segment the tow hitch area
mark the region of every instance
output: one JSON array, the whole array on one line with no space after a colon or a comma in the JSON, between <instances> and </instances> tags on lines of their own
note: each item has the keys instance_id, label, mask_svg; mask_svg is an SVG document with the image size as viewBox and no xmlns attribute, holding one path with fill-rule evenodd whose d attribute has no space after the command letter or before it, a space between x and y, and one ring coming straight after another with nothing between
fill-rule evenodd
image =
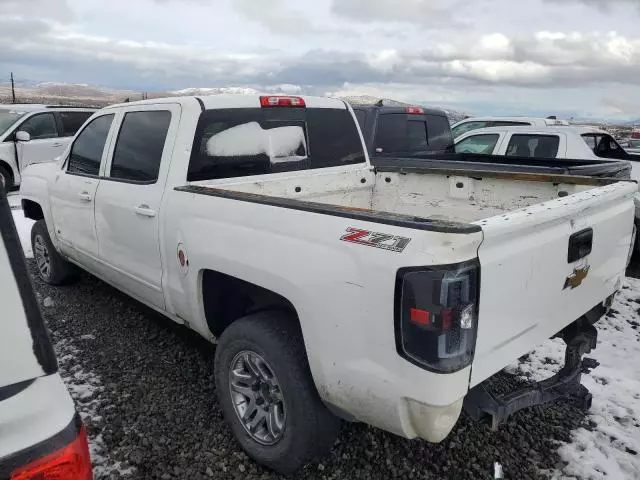
<instances>
[{"instance_id":1,"label":"tow hitch area","mask_svg":"<svg viewBox=\"0 0 640 480\"><path fill-rule=\"evenodd\" d=\"M488 420L493 431L514 413L525 408L550 403L562 398L569 399L577 407L586 411L591 407L592 396L586 387L581 384L581 375L589 372L600 364L596 360L582 357L596 347L597 335L597 329L587 320L582 318L562 330L557 336L563 339L566 344L564 367L552 377L506 394L496 396L488 391L486 382L481 383L469 391L464 402L465 411L476 421L483 421Z\"/></svg>"}]
</instances>

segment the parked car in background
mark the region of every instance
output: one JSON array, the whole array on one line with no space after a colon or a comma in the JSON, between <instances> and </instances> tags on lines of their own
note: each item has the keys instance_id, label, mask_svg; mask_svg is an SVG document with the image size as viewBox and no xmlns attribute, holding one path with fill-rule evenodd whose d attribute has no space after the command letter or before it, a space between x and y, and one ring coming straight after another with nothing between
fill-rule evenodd
<instances>
[{"instance_id":1,"label":"parked car in background","mask_svg":"<svg viewBox=\"0 0 640 480\"><path fill-rule=\"evenodd\" d=\"M0 304L2 311L0 322L0 478L14 480L36 480L59 479L89 480L93 477L86 433L73 402L57 370L57 362L41 315L27 270L22 249L5 194L0 191ZM35 239L38 246L42 240Z\"/></svg>"},{"instance_id":2,"label":"parked car in background","mask_svg":"<svg viewBox=\"0 0 640 480\"><path fill-rule=\"evenodd\" d=\"M34 249L42 280L56 285L68 278L72 264L80 266L166 316L217 343L215 358L216 391L222 412L238 442L252 458L282 473L290 473L330 450L339 431L339 418L367 423L402 436L440 442L452 431L464 407L475 420L490 419L494 427L519 409L567 397L581 408L588 408L592 397L580 382L583 355L596 346L597 331L593 324L605 315L622 283L632 243L635 184L615 179L486 171L469 173L454 169L407 171L400 167L372 168L350 105L328 97L218 95L157 99L111 106L97 112L81 129L58 162L28 166L21 187L24 214L33 220ZM550 380L495 398L485 388L487 379L557 333L567 344L566 366ZM419 122L420 139L428 125L422 112L398 112L401 124Z\"/></svg>"},{"instance_id":3,"label":"parked car in background","mask_svg":"<svg viewBox=\"0 0 640 480\"><path fill-rule=\"evenodd\" d=\"M536 159L576 159L600 162L604 159L611 159L629 161L631 165L631 179L640 182L640 156L630 155L608 132L590 127L574 127L544 128L507 126L478 129L466 133L457 138L455 147L456 153L464 153L508 156ZM635 197L636 208L635 223L640 233L640 192ZM636 241L636 249L640 252L640 241Z\"/></svg>"},{"instance_id":4,"label":"parked car in background","mask_svg":"<svg viewBox=\"0 0 640 480\"><path fill-rule=\"evenodd\" d=\"M377 104L372 106L354 105L353 109L361 129L370 158L381 157L417 157L446 152L454 147L450 124L446 113L442 110L413 106L386 106Z\"/></svg>"},{"instance_id":5,"label":"parked car in background","mask_svg":"<svg viewBox=\"0 0 640 480\"><path fill-rule=\"evenodd\" d=\"M564 126L569 126L569 122L563 120L559 120L554 117L543 118L533 117L492 117L470 117L455 123L452 127L453 137L456 139L465 133L475 129L491 127L516 126L531 126L535 127Z\"/></svg>"},{"instance_id":6,"label":"parked car in background","mask_svg":"<svg viewBox=\"0 0 640 480\"><path fill-rule=\"evenodd\" d=\"M640 139L635 139L631 138L633 139L626 139L620 142L620 145L624 148L627 153L635 155L640 155Z\"/></svg>"},{"instance_id":7,"label":"parked car in background","mask_svg":"<svg viewBox=\"0 0 640 480\"><path fill-rule=\"evenodd\" d=\"M70 140L87 119L94 113L97 109L28 104L9 104L0 106L0 189L8 190L21 183L21 173L29 164L51 161L62 153Z\"/></svg>"}]
</instances>

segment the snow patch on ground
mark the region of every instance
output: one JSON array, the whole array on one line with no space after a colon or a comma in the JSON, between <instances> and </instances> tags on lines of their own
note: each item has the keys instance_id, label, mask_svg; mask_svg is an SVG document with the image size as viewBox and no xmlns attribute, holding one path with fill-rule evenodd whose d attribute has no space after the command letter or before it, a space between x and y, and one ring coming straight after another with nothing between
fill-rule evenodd
<instances>
[{"instance_id":1,"label":"snow patch on ground","mask_svg":"<svg viewBox=\"0 0 640 480\"><path fill-rule=\"evenodd\" d=\"M33 220L25 218L22 210L12 208L12 214L21 243L26 258L33 258L33 253L31 245L31 230L32 226L35 222ZM8 197L13 199L14 196Z\"/></svg>"},{"instance_id":2,"label":"snow patch on ground","mask_svg":"<svg viewBox=\"0 0 640 480\"><path fill-rule=\"evenodd\" d=\"M589 374L583 375L582 382L593 395L593 404L588 416L594 430L579 428L573 432L573 442L559 446L559 454L567 464L562 471L552 473L553 479L568 478L591 479L615 479L640 478L640 280L626 279L623 289L618 295L610 315L598 322L598 347L588 356L599 361L600 365ZM535 350L517 368L526 378L538 381L554 374L560 369L564 361L564 343L558 338L547 342ZM504 370L514 370L513 365Z\"/></svg>"},{"instance_id":3,"label":"snow patch on ground","mask_svg":"<svg viewBox=\"0 0 640 480\"><path fill-rule=\"evenodd\" d=\"M133 468L124 468L121 462L116 462L109 458L107 449L100 433L104 427L102 416L98 414L99 409L104 404L105 400L102 395L104 388L100 379L95 373L85 371L77 359L82 353L70 339L63 339L54 343L54 349L58 360L60 373L76 405L78 411L85 425L89 426L88 431L90 452L92 460L94 479L109 478L113 473L119 478L134 473ZM91 335L82 336L96 338Z\"/></svg>"}]
</instances>

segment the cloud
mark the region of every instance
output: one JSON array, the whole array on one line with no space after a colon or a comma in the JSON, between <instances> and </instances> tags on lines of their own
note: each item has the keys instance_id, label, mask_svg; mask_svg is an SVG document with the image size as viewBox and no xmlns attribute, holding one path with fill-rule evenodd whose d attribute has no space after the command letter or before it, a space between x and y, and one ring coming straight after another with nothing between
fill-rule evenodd
<instances>
[{"instance_id":1,"label":"cloud","mask_svg":"<svg viewBox=\"0 0 640 480\"><path fill-rule=\"evenodd\" d=\"M460 0L450 0L445 7L441 2L429 0L333 0L331 10L333 14L360 22L385 22L394 21L436 26L445 20L452 20L456 5Z\"/></svg>"},{"instance_id":2,"label":"cloud","mask_svg":"<svg viewBox=\"0 0 640 480\"><path fill-rule=\"evenodd\" d=\"M640 2L637 0L545 0L545 1L568 5L577 4L583 4L590 7L595 7L603 11L610 11L618 7L625 6L635 7L640 8Z\"/></svg>"},{"instance_id":3,"label":"cloud","mask_svg":"<svg viewBox=\"0 0 640 480\"><path fill-rule=\"evenodd\" d=\"M262 25L274 33L279 34L294 34L313 33L319 30L310 20L306 14L298 9L287 4L282 0L234 0L233 5L236 10L247 18Z\"/></svg>"},{"instance_id":4,"label":"cloud","mask_svg":"<svg viewBox=\"0 0 640 480\"><path fill-rule=\"evenodd\" d=\"M28 16L34 18L43 18L60 21L67 21L73 18L74 15L66 0L0 0L0 15Z\"/></svg>"}]
</instances>

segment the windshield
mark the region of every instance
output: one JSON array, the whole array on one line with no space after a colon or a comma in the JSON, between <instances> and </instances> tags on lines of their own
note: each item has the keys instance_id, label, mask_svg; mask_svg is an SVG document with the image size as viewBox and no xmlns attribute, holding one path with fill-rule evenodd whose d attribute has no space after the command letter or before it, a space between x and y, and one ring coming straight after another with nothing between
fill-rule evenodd
<instances>
[{"instance_id":1,"label":"windshield","mask_svg":"<svg viewBox=\"0 0 640 480\"><path fill-rule=\"evenodd\" d=\"M5 133L7 129L8 129L19 119L27 112L14 111L14 110L1 109L0 112L0 135Z\"/></svg>"}]
</instances>

